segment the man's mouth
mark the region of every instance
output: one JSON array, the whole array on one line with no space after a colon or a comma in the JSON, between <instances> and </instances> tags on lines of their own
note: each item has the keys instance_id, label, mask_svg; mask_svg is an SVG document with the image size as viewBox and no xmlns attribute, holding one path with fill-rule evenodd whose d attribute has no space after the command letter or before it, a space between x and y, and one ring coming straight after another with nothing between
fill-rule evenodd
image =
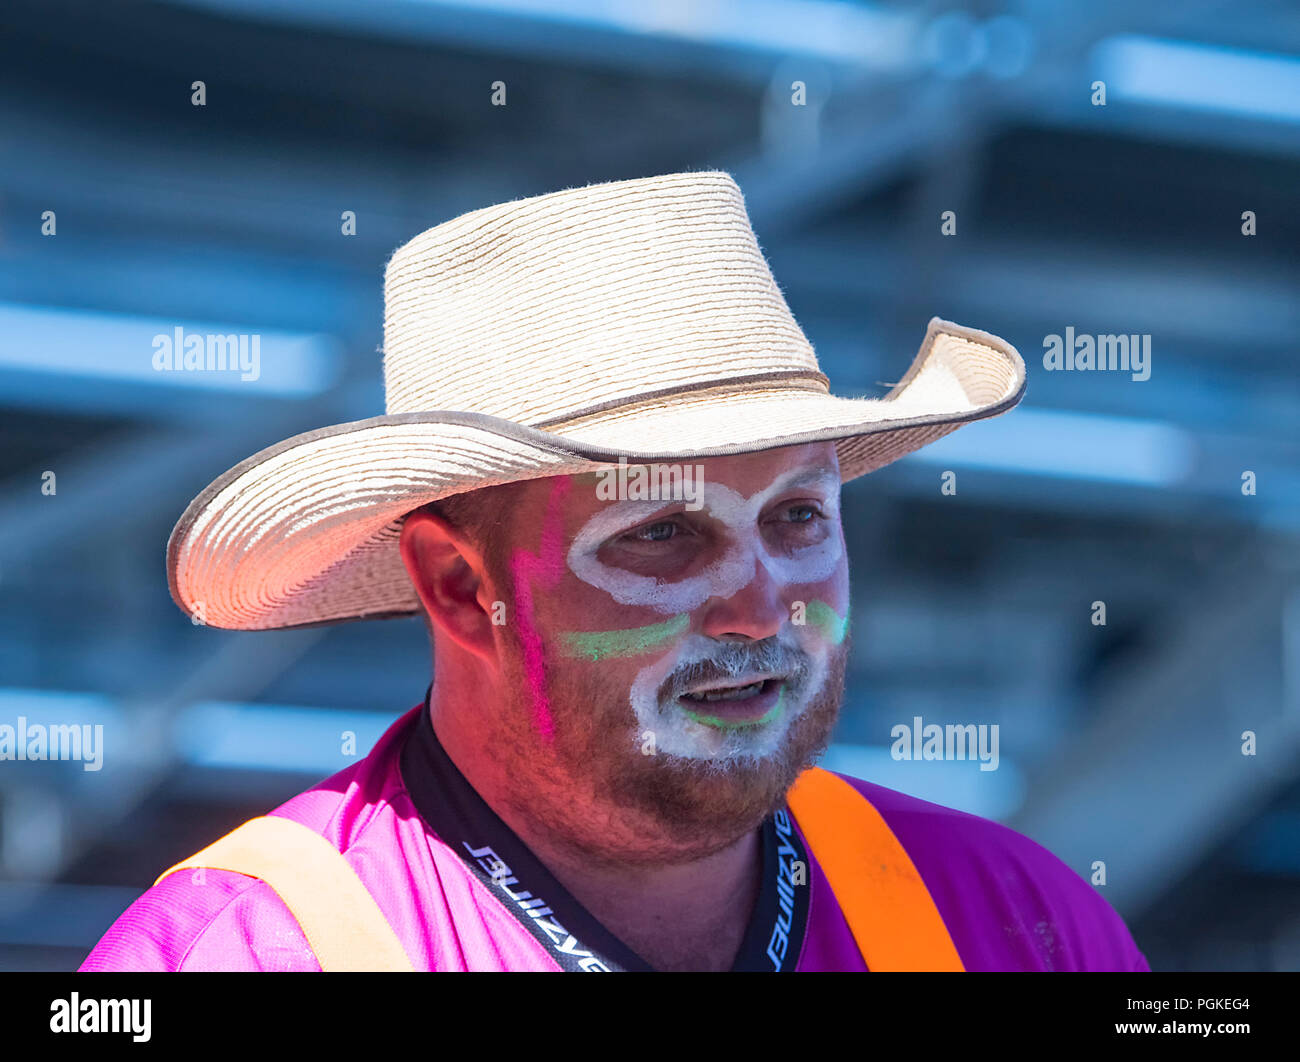
<instances>
[{"instance_id":1,"label":"man's mouth","mask_svg":"<svg viewBox=\"0 0 1300 1062\"><path fill-rule=\"evenodd\" d=\"M785 676L751 681L742 685L717 683L703 684L695 690L681 694L677 700L684 710L697 721L708 725L724 727L755 725L767 722L774 717L783 699L782 693L785 682Z\"/></svg>"}]
</instances>

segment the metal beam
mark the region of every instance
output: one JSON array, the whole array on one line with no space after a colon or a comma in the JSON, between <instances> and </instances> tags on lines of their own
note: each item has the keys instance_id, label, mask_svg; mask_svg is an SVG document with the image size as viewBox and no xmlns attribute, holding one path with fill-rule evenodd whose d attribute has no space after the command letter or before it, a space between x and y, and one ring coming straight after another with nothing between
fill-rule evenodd
<instances>
[{"instance_id":1,"label":"metal beam","mask_svg":"<svg viewBox=\"0 0 1300 1062\"><path fill-rule=\"evenodd\" d=\"M1087 879L1098 859L1106 864L1105 898L1129 918L1139 916L1210 850L1296 778L1300 762L1300 714L1283 700L1281 677L1270 666L1285 607L1298 585L1294 566L1279 569L1251 549L1222 566L1213 577L1186 587L1174 632L1157 651L1137 662L1098 699L1092 721L1053 758L1032 773L1025 808L1009 825L1041 843ZM1255 754L1242 755L1244 731L1256 734Z\"/></svg>"}]
</instances>

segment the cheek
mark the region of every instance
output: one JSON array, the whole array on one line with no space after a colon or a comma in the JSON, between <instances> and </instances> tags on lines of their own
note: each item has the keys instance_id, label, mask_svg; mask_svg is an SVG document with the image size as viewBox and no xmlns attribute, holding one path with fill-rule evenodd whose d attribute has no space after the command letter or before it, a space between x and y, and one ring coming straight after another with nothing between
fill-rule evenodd
<instances>
[{"instance_id":1,"label":"cheek","mask_svg":"<svg viewBox=\"0 0 1300 1062\"><path fill-rule=\"evenodd\" d=\"M658 710L658 690L669 674L678 666L683 637L688 637L689 614L682 614L669 620L639 627L596 631L563 631L556 641L557 660L555 666L557 704L567 717L582 715L585 724L613 737L631 723L628 711L643 722L654 718Z\"/></svg>"},{"instance_id":2,"label":"cheek","mask_svg":"<svg viewBox=\"0 0 1300 1062\"><path fill-rule=\"evenodd\" d=\"M561 631L556 641L562 656L595 664L634 660L664 652L689 628L689 614L680 614L665 620L639 626L577 631Z\"/></svg>"},{"instance_id":3,"label":"cheek","mask_svg":"<svg viewBox=\"0 0 1300 1062\"><path fill-rule=\"evenodd\" d=\"M847 565L841 562L829 577L819 582L793 587L791 594L791 615L798 615L798 607L802 605L802 624L795 622L794 626L807 650L841 645L849 627L850 600Z\"/></svg>"},{"instance_id":4,"label":"cheek","mask_svg":"<svg viewBox=\"0 0 1300 1062\"><path fill-rule=\"evenodd\" d=\"M612 601L609 594L572 577L561 581L553 597L548 601L546 623L551 651L565 661L566 669L573 674L573 665L588 666L611 678L626 676L628 684L637 670L648 662L670 651L690 627L690 613L681 611L667 616L652 608L624 606Z\"/></svg>"}]
</instances>

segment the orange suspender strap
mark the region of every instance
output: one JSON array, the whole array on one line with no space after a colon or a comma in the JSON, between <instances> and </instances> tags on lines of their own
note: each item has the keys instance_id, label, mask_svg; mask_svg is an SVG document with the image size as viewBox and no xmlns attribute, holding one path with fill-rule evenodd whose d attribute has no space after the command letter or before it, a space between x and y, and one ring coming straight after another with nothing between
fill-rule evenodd
<instances>
[{"instance_id":1,"label":"orange suspender strap","mask_svg":"<svg viewBox=\"0 0 1300 1062\"><path fill-rule=\"evenodd\" d=\"M964 971L964 966L931 895L907 853L877 809L850 784L825 769L813 767L801 774L787 795L787 803L828 880L868 968L873 971Z\"/></svg>"},{"instance_id":2,"label":"orange suspender strap","mask_svg":"<svg viewBox=\"0 0 1300 1062\"><path fill-rule=\"evenodd\" d=\"M397 936L359 877L332 843L308 827L279 815L253 818L204 849L161 874L155 884L179 870L200 867L232 871L261 879L279 895L298 923L323 971L410 971L414 969Z\"/></svg>"}]
</instances>

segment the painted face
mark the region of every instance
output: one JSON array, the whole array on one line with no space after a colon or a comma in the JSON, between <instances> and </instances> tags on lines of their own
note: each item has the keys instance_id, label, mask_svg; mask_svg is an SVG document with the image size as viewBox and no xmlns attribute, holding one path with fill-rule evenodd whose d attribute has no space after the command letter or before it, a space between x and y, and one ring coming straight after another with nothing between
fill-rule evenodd
<instances>
[{"instance_id":1,"label":"painted face","mask_svg":"<svg viewBox=\"0 0 1300 1062\"><path fill-rule=\"evenodd\" d=\"M779 807L795 778L827 744L839 711L847 657L848 568L839 516L839 472L833 443L814 443L700 461L704 476L690 501L608 494L596 474L537 480L511 493L512 521L519 545L504 558L507 623L499 631L508 708L487 737L519 795L511 810L542 822L596 858L650 861L696 857L715 851ZM737 699L704 699L691 693L756 684Z\"/></svg>"},{"instance_id":2,"label":"painted face","mask_svg":"<svg viewBox=\"0 0 1300 1062\"><path fill-rule=\"evenodd\" d=\"M564 657L607 671L634 665L626 698L636 723L628 735L643 751L717 763L764 760L782 747L792 725L826 689L829 657L844 638L847 624L847 571L839 513L840 478L831 449L793 447L778 461L736 466L730 483L703 476L702 509L690 512L681 502L631 498L608 503L589 514L573 537L564 558L570 574L608 597L603 614L630 619L656 613L664 619L624 627L562 631L557 648ZM728 609L749 613L733 624ZM803 450L822 459L799 462Z\"/></svg>"},{"instance_id":3,"label":"painted face","mask_svg":"<svg viewBox=\"0 0 1300 1062\"><path fill-rule=\"evenodd\" d=\"M628 693L642 745L650 735L658 752L687 759L762 760L780 748L789 729L826 686L828 653L843 640L848 619L837 579L845 549L840 527L840 475L833 465L789 468L749 495L705 476L701 513L666 511L674 518L659 520L665 504L659 499L629 499L609 504L585 520L564 557L571 573L622 605L669 615L669 619L637 628L564 633L564 653L597 661L613 656L643 660ZM781 607L781 622L766 640L723 641L692 629L692 614L708 602L735 598L760 581L771 604ZM657 549L645 534L676 527L679 519L694 525L703 545ZM749 697L704 699L698 686L733 687L760 683ZM685 561L686 573L674 575Z\"/></svg>"}]
</instances>

